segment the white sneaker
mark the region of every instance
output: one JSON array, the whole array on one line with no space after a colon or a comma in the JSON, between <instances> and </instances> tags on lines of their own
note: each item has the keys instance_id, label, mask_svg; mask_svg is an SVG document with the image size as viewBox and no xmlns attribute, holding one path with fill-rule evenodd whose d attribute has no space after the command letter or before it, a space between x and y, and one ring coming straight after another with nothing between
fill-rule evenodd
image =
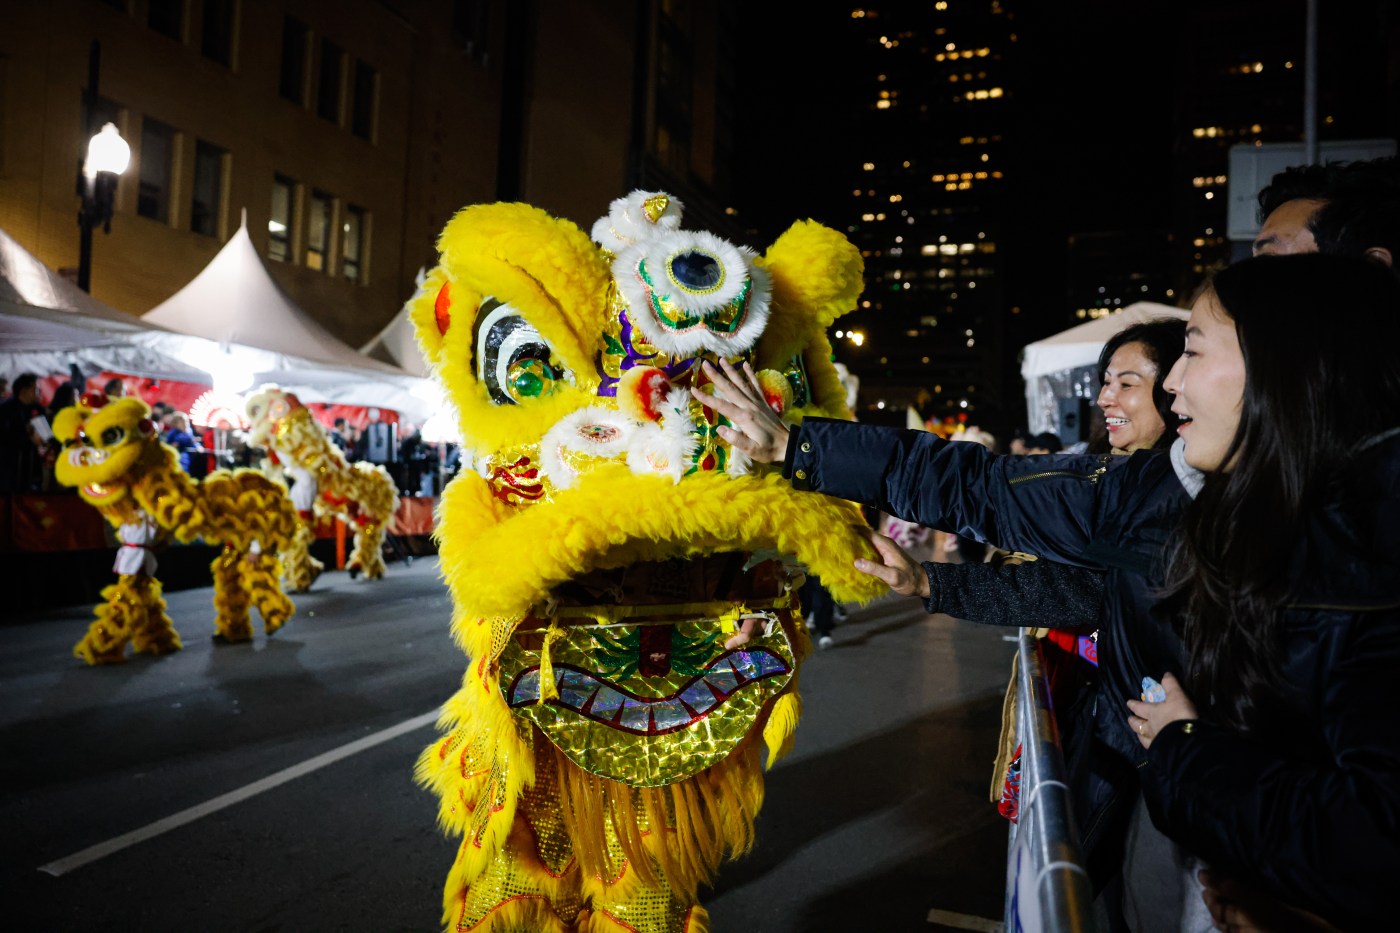
<instances>
[{"instance_id":1,"label":"white sneaker","mask_svg":"<svg viewBox=\"0 0 1400 933\"><path fill-rule=\"evenodd\" d=\"M809 613L804 617L805 626L809 632L815 631L815 617L813 613Z\"/></svg>"},{"instance_id":2,"label":"white sneaker","mask_svg":"<svg viewBox=\"0 0 1400 933\"><path fill-rule=\"evenodd\" d=\"M834 646L834 639L829 635L822 635L817 642L819 649L824 650L828 649Z\"/></svg>"}]
</instances>

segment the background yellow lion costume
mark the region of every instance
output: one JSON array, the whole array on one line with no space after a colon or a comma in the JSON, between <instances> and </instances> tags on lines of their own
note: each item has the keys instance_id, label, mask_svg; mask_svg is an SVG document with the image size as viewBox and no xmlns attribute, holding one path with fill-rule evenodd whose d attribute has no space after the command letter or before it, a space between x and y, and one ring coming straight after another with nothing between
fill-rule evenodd
<instances>
[{"instance_id":1,"label":"background yellow lion costume","mask_svg":"<svg viewBox=\"0 0 1400 933\"><path fill-rule=\"evenodd\" d=\"M280 588L277 552L291 543L297 520L284 489L253 470L217 470L198 483L179 467L176 450L162 443L145 402L127 397L108 401L106 396L90 394L55 416L54 435L66 445L54 466L58 482L74 487L116 527L122 543L117 562L118 582L102 591L104 599L86 636L75 646L74 653L92 665L122 661L128 641L140 652L160 654L180 649L181 642L167 614L149 548L159 528L186 542L199 538L224 548L212 563L216 637L234 643L252 638L248 605L255 604L270 635L292 616L295 607Z\"/></svg>"},{"instance_id":2,"label":"background yellow lion costume","mask_svg":"<svg viewBox=\"0 0 1400 933\"><path fill-rule=\"evenodd\" d=\"M839 599L870 599L881 587L852 568L854 558L870 555L851 504L794 493L778 475L757 474L717 436L717 418L688 397L688 386L702 386L701 359L752 361L771 404L795 422L805 414L848 416L824 331L831 321L854 306L861 287L860 254L843 236L809 221L790 228L762 258L705 232L681 230L681 204L661 193L634 192L587 234L522 203L473 206L458 213L439 238L441 259L409 306L420 342L456 406L475 469L464 470L444 494L439 523L442 565L454 599L453 635L472 659L463 685L441 716L446 737L423 753L417 772L441 797L440 822L463 839L446 885L444 922L462 931L704 931L709 921L695 894L724 858L748 849L762 798L761 736L773 761L787 749L799 714L797 667L811 648L795 602L800 563L818 574Z\"/></svg>"},{"instance_id":3,"label":"background yellow lion costume","mask_svg":"<svg viewBox=\"0 0 1400 933\"><path fill-rule=\"evenodd\" d=\"M294 395L269 384L247 398L246 411L250 425L249 443L274 452L283 467L295 477L292 493L301 521L292 547L283 559L289 585L298 592L309 588L323 566L308 553L314 537L314 519L321 514L339 515L355 532L349 569L373 580L383 577L385 570L382 549L388 525L399 503L395 483L384 468L364 461L350 463L309 410Z\"/></svg>"}]
</instances>

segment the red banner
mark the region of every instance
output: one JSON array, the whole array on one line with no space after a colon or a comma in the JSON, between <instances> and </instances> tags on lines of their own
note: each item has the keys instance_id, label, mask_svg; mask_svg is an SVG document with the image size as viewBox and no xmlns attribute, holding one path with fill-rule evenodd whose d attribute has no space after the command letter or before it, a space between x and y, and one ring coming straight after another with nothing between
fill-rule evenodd
<instances>
[{"instance_id":1,"label":"red banner","mask_svg":"<svg viewBox=\"0 0 1400 933\"><path fill-rule=\"evenodd\" d=\"M99 512L76 495L26 495L3 497L4 511L7 519L0 542L0 549L30 552L57 552L73 550L98 549L111 546L107 536L106 523Z\"/></svg>"}]
</instances>

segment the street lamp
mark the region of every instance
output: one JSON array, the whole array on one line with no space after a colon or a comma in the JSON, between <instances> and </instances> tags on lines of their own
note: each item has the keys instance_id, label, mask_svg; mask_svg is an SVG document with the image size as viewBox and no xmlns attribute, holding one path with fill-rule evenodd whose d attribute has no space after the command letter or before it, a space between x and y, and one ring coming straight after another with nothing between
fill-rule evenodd
<instances>
[{"instance_id":1,"label":"street lamp","mask_svg":"<svg viewBox=\"0 0 1400 933\"><path fill-rule=\"evenodd\" d=\"M109 233L118 176L126 170L130 159L130 146L122 139L114 123L107 122L89 142L82 174L82 206L78 215L81 234L78 279L78 286L85 291L90 291L93 228L100 223L104 233Z\"/></svg>"}]
</instances>

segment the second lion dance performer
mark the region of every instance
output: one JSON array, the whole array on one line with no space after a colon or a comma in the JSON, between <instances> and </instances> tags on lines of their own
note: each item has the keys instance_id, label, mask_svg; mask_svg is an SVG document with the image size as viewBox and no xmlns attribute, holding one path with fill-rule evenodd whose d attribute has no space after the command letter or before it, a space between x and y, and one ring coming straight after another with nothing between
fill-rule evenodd
<instances>
[{"instance_id":1,"label":"second lion dance performer","mask_svg":"<svg viewBox=\"0 0 1400 933\"><path fill-rule=\"evenodd\" d=\"M341 516L354 530L354 543L348 568L353 576L361 572L368 579L380 579L386 571L381 549L398 502L396 486L384 467L364 462L350 463L312 413L296 396L275 386L264 386L247 398L246 409L250 424L249 443L267 449L294 478L292 491L301 519L293 551L286 559L288 578L294 590L307 590L323 566L309 554L316 516L323 513Z\"/></svg>"},{"instance_id":2,"label":"second lion dance performer","mask_svg":"<svg viewBox=\"0 0 1400 933\"><path fill-rule=\"evenodd\" d=\"M750 848L763 792L761 753L766 744L770 764L787 750L800 712L796 674L811 645L795 602L801 564L813 570L841 600L873 598L884 585L854 570L854 558L873 554L851 504L797 493L777 475L757 473L717 435L720 422L689 396L689 387L704 387L701 360L748 361L771 404L794 423L809 414L849 417L824 329L856 304L863 270L858 250L838 233L811 222L795 224L761 258L706 232L681 230L681 203L661 193L638 192L617 202L589 235L526 204L467 207L448 224L439 241L441 259L410 306L419 340L454 403L477 469L459 474L445 493L438 520L442 567L454 599L453 634L471 659L462 687L444 708L444 738L421 755L418 776L439 794L441 824L463 838L444 891L445 921L457 930L703 932L709 924L696 892L725 859Z\"/></svg>"},{"instance_id":3,"label":"second lion dance performer","mask_svg":"<svg viewBox=\"0 0 1400 933\"><path fill-rule=\"evenodd\" d=\"M140 653L162 654L181 649L181 641L168 615L150 548L163 528L185 543L199 538L223 548L212 564L216 638L230 643L251 640L250 603L260 611L268 635L277 630L292 616L295 607L279 586L278 551L290 545L297 521L284 489L254 470L217 470L197 482L179 467L177 451L161 442L148 405L135 398L112 399L98 393L83 395L78 404L61 410L54 420L54 434L66 447L55 463L56 480L74 488L115 527L121 545L114 568L119 581L103 590L96 619L73 652L91 665L122 662L128 642Z\"/></svg>"}]
</instances>

